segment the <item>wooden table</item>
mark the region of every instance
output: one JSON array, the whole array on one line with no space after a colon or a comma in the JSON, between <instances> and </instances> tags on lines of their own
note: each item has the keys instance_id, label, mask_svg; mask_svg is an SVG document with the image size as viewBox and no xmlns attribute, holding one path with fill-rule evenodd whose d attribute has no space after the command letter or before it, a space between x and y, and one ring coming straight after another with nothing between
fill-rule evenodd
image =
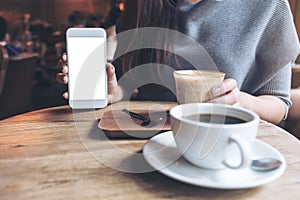
<instances>
[{"instance_id":1,"label":"wooden table","mask_svg":"<svg viewBox=\"0 0 300 200\"><path fill-rule=\"evenodd\" d=\"M86 109L74 114L68 106L56 107L32 112L10 118L0 121L0 199L265 199L299 199L300 177L300 143L297 139L282 129L269 123L261 122L258 134L258 138L270 144L279 150L287 160L287 171L278 179L261 187L239 190L227 190L211 189L189 185L176 181L157 172L137 173L129 173L114 169L108 166L118 167L119 151L125 152L140 153L147 139L121 139L105 140L98 133L97 120L107 109L120 109L127 105L130 109L147 109L159 104L152 102L120 102L96 111ZM132 163L126 169L134 168L135 161L130 157L123 160L125 164ZM161 109L170 109L174 103L160 103ZM107 158L111 163L106 162ZM113 146L120 148L111 148Z\"/></svg>"},{"instance_id":2,"label":"wooden table","mask_svg":"<svg viewBox=\"0 0 300 200\"><path fill-rule=\"evenodd\" d=\"M292 67L292 77L291 88L296 88L300 87L300 64L298 64Z\"/></svg>"}]
</instances>

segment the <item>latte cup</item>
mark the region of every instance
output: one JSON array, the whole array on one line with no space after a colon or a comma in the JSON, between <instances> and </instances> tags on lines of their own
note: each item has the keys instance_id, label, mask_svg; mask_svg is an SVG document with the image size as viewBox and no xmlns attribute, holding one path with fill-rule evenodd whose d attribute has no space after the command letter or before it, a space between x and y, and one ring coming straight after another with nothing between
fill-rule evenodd
<instances>
[{"instance_id":1,"label":"latte cup","mask_svg":"<svg viewBox=\"0 0 300 200\"><path fill-rule=\"evenodd\" d=\"M255 141L258 129L259 121L259 116L255 113L246 109L222 104L200 103L192 103L188 104L183 104L173 107L170 111L171 127L177 147L180 152L187 161L199 167L209 169L221 169L226 168L237 169L249 166L251 162L251 144Z\"/></svg>"},{"instance_id":2,"label":"latte cup","mask_svg":"<svg viewBox=\"0 0 300 200\"><path fill-rule=\"evenodd\" d=\"M197 103L204 102L211 99L212 97L211 91L213 87L223 82L225 75L225 73L217 71L199 70L174 70L173 75L175 80L177 100L179 104L190 103Z\"/></svg>"}]
</instances>

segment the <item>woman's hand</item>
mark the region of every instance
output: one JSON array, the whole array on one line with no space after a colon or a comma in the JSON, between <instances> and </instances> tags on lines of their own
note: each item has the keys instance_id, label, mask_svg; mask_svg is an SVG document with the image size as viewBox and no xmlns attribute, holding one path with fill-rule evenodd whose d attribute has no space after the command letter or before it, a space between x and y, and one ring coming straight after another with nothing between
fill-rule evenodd
<instances>
[{"instance_id":1,"label":"woman's hand","mask_svg":"<svg viewBox=\"0 0 300 200\"><path fill-rule=\"evenodd\" d=\"M67 55L64 53L61 59L59 60L58 65L59 66L61 67L61 72L56 74L56 80L60 83L64 84L68 84L68 74L67 59ZM64 92L66 93L63 93L63 97L66 99L68 99L68 92Z\"/></svg>"},{"instance_id":2,"label":"woman's hand","mask_svg":"<svg viewBox=\"0 0 300 200\"><path fill-rule=\"evenodd\" d=\"M245 108L253 111L257 113L260 117L262 119L272 123L277 124L282 120L285 115L287 109L285 104L282 100L275 96L271 95L266 95L254 96L244 92L240 91L237 86L237 82L233 79L225 79L222 84L217 86L212 89L213 98L208 102L216 103L220 103L237 106Z\"/></svg>"},{"instance_id":3,"label":"woman's hand","mask_svg":"<svg viewBox=\"0 0 300 200\"><path fill-rule=\"evenodd\" d=\"M119 86L117 82L115 71L115 67L110 63L107 63L106 66L107 75L108 87L108 103L113 103L121 100L123 96L123 92L121 88ZM67 55L65 54L64 53L61 59L60 59L58 64L61 68L62 69L60 73L57 74L56 79L59 83L66 84L68 84L68 72L67 59ZM66 100L69 97L68 92L64 92L66 93L63 93L63 96Z\"/></svg>"},{"instance_id":4,"label":"woman's hand","mask_svg":"<svg viewBox=\"0 0 300 200\"><path fill-rule=\"evenodd\" d=\"M240 105L241 93L238 87L237 86L237 82L233 79L225 79L222 85L219 85L213 88L212 91L213 98L210 101L210 102L215 103L221 103L231 105Z\"/></svg>"}]
</instances>

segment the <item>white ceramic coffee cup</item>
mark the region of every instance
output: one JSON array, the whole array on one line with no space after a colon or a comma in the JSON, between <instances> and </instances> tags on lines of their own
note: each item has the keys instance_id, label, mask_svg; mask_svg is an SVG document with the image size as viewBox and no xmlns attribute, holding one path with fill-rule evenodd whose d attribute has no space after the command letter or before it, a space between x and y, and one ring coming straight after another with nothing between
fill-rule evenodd
<instances>
[{"instance_id":1,"label":"white ceramic coffee cup","mask_svg":"<svg viewBox=\"0 0 300 200\"><path fill-rule=\"evenodd\" d=\"M177 70L173 72L176 85L176 93L179 104L190 103L194 103L205 102L212 98L211 90L215 86L222 83L225 77L225 73L217 71L199 70Z\"/></svg>"},{"instance_id":2,"label":"white ceramic coffee cup","mask_svg":"<svg viewBox=\"0 0 300 200\"><path fill-rule=\"evenodd\" d=\"M256 138L259 122L259 116L255 113L249 110L241 108L222 104L200 103L192 103L190 104L182 104L174 107L170 110L171 122L171 126L177 147L184 157L193 164L200 167L210 169L220 169L228 167L234 169L249 166L251 162L251 145ZM197 120L188 119L188 116L199 114L211 114L234 117L243 120L244 122L233 124L223 124L222 119L220 123L206 122L201 122Z\"/></svg>"}]
</instances>

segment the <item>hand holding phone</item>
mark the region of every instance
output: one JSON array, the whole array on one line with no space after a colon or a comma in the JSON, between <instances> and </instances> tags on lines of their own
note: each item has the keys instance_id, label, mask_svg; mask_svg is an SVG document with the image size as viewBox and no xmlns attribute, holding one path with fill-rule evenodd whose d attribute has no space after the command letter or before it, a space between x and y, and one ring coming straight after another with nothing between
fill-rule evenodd
<instances>
[{"instance_id":1,"label":"hand holding phone","mask_svg":"<svg viewBox=\"0 0 300 200\"><path fill-rule=\"evenodd\" d=\"M106 40L106 33L104 29L100 28L69 28L67 31L67 51L68 57L69 79L69 105L73 108L102 108L106 106L108 101L107 98L107 84L106 63L107 59Z\"/></svg>"}]
</instances>

